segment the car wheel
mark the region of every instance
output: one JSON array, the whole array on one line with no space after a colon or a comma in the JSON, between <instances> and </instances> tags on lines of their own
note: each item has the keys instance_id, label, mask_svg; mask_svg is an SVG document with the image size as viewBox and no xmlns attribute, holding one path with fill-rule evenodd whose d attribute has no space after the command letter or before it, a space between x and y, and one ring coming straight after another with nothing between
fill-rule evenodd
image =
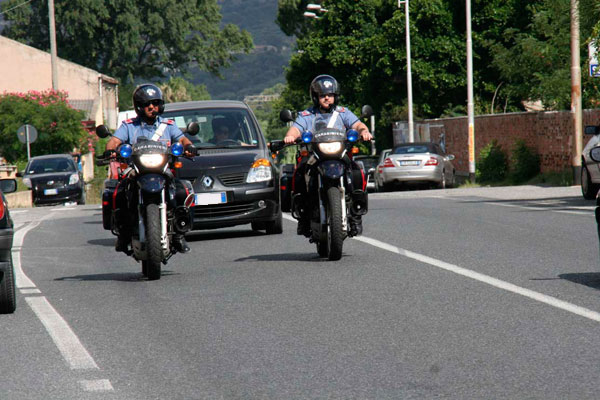
<instances>
[{"instance_id":1,"label":"car wheel","mask_svg":"<svg viewBox=\"0 0 600 400\"><path fill-rule=\"evenodd\" d=\"M446 175L445 171L442 171L441 178L441 182L440 182L438 187L441 189L445 189L446 187Z\"/></svg>"},{"instance_id":2,"label":"car wheel","mask_svg":"<svg viewBox=\"0 0 600 400\"><path fill-rule=\"evenodd\" d=\"M266 234L270 235L275 234L279 234L283 233L282 213L280 209L275 220L273 221L269 221L265 223L266 227Z\"/></svg>"},{"instance_id":3,"label":"car wheel","mask_svg":"<svg viewBox=\"0 0 600 400\"><path fill-rule=\"evenodd\" d=\"M85 186L82 191L81 197L79 198L81 199L77 201L78 206L79 205L85 205L86 203L86 195Z\"/></svg>"},{"instance_id":4,"label":"car wheel","mask_svg":"<svg viewBox=\"0 0 600 400\"><path fill-rule=\"evenodd\" d=\"M581 188L583 197L588 200L592 200L595 199L599 189L600 189L600 185L592 183L591 177L587 168L584 164L581 170Z\"/></svg>"},{"instance_id":5,"label":"car wheel","mask_svg":"<svg viewBox=\"0 0 600 400\"><path fill-rule=\"evenodd\" d=\"M6 314L13 313L16 308L16 296L15 281L12 258L7 263L3 263L3 265L0 269L0 275L2 280L0 282L0 314Z\"/></svg>"}]
</instances>

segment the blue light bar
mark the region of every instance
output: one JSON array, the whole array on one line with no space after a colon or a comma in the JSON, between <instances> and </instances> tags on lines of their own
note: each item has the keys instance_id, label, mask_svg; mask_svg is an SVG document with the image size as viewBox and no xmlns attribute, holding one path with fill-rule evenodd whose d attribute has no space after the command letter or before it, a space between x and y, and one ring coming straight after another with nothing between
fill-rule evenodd
<instances>
[{"instance_id":1,"label":"blue light bar","mask_svg":"<svg viewBox=\"0 0 600 400\"><path fill-rule=\"evenodd\" d=\"M302 133L302 141L305 143L310 143L312 140L313 136L312 132L308 131L306 131Z\"/></svg>"},{"instance_id":2,"label":"blue light bar","mask_svg":"<svg viewBox=\"0 0 600 400\"><path fill-rule=\"evenodd\" d=\"M180 156L183 154L184 150L184 148L182 144L178 142L177 142L171 145L171 153L176 156Z\"/></svg>"},{"instance_id":3,"label":"blue light bar","mask_svg":"<svg viewBox=\"0 0 600 400\"><path fill-rule=\"evenodd\" d=\"M347 132L347 137L348 141L352 142L356 142L358 140L359 134L356 130L352 129Z\"/></svg>"},{"instance_id":4,"label":"blue light bar","mask_svg":"<svg viewBox=\"0 0 600 400\"><path fill-rule=\"evenodd\" d=\"M128 144L125 144L121 145L119 150L120 156L124 158L128 158L131 156L132 152L132 146Z\"/></svg>"}]
</instances>

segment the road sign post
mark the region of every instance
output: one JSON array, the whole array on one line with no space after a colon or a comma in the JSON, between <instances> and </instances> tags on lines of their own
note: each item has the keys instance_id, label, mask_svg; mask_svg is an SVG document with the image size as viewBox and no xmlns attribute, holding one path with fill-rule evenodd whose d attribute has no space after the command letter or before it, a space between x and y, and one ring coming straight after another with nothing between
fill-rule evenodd
<instances>
[{"instance_id":1,"label":"road sign post","mask_svg":"<svg viewBox=\"0 0 600 400\"><path fill-rule=\"evenodd\" d=\"M27 124L18 128L17 133L18 140L27 145L27 150L28 162L30 158L30 143L34 143L37 138L37 131L35 127L31 125Z\"/></svg>"}]
</instances>

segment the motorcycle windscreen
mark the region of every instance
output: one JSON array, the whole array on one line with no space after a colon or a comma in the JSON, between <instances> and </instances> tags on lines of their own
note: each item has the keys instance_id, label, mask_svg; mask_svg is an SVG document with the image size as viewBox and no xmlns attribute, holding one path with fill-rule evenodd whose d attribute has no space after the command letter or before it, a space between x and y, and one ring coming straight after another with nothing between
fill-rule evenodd
<instances>
[{"instance_id":1,"label":"motorcycle windscreen","mask_svg":"<svg viewBox=\"0 0 600 400\"><path fill-rule=\"evenodd\" d=\"M344 164L337 160L331 160L329 161L325 161L320 164L319 167L321 169L322 175L328 178L333 179L337 179L344 175Z\"/></svg>"},{"instance_id":2,"label":"motorcycle windscreen","mask_svg":"<svg viewBox=\"0 0 600 400\"><path fill-rule=\"evenodd\" d=\"M164 188L166 180L163 176L156 174L148 174L139 176L137 182L141 190L145 192L152 193L158 193Z\"/></svg>"}]
</instances>

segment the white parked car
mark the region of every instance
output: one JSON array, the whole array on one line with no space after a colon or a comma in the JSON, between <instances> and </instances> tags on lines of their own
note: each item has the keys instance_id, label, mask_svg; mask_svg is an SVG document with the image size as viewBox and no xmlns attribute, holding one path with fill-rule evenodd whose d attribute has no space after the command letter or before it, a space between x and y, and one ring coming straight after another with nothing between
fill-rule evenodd
<instances>
[{"instance_id":1,"label":"white parked car","mask_svg":"<svg viewBox=\"0 0 600 400\"><path fill-rule=\"evenodd\" d=\"M451 161L454 160L454 155L445 154L439 144L428 142L421 142L417 143L408 143L402 144L394 148L390 152L377 167L375 175L375 185L376 191L384 191L392 189L396 184L411 183L427 183L432 184L439 188L443 188L452 187L455 182L455 169Z\"/></svg>"}]
</instances>

